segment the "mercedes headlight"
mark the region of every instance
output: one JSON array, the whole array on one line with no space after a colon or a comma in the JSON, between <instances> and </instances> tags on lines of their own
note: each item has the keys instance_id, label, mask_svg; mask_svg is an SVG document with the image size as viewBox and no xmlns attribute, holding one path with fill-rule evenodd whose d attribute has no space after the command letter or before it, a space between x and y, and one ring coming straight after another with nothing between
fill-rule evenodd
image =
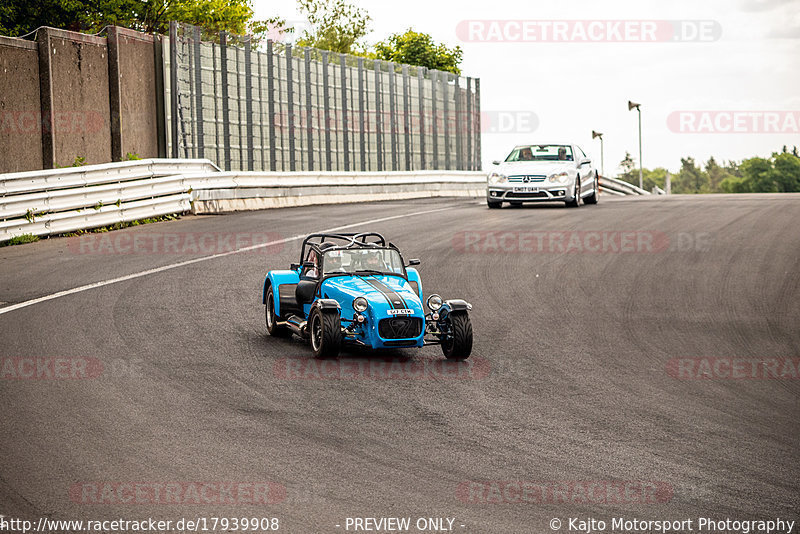
<instances>
[{"instance_id":1,"label":"mercedes headlight","mask_svg":"<svg viewBox=\"0 0 800 534\"><path fill-rule=\"evenodd\" d=\"M353 302L353 307L356 312L361 313L367 310L368 306L368 302L366 298L362 297L356 297Z\"/></svg>"},{"instance_id":2,"label":"mercedes headlight","mask_svg":"<svg viewBox=\"0 0 800 534\"><path fill-rule=\"evenodd\" d=\"M493 172L489 174L488 179L489 183L492 184L505 183L508 179L506 175L497 172Z\"/></svg>"},{"instance_id":3,"label":"mercedes headlight","mask_svg":"<svg viewBox=\"0 0 800 534\"><path fill-rule=\"evenodd\" d=\"M443 298L436 294L433 294L428 297L427 301L427 305L429 309L433 311L437 311L441 308L443 304Z\"/></svg>"},{"instance_id":4,"label":"mercedes headlight","mask_svg":"<svg viewBox=\"0 0 800 534\"><path fill-rule=\"evenodd\" d=\"M565 183L569 180L569 176L567 172L563 172L559 173L553 174L549 176L549 181L555 183Z\"/></svg>"}]
</instances>

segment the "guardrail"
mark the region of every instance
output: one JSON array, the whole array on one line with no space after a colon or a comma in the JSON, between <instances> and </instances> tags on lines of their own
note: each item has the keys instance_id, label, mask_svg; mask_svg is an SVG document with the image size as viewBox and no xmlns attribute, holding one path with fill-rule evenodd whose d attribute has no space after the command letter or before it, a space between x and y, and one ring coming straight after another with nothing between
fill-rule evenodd
<instances>
[{"instance_id":1,"label":"guardrail","mask_svg":"<svg viewBox=\"0 0 800 534\"><path fill-rule=\"evenodd\" d=\"M18 235L31 234L40 236L64 233L156 216L188 211L191 207L191 180L193 176L219 172L218 168L208 160L148 159L79 167L17 173L0 175L0 242L9 240Z\"/></svg>"},{"instance_id":2,"label":"guardrail","mask_svg":"<svg viewBox=\"0 0 800 534\"><path fill-rule=\"evenodd\" d=\"M447 196L483 196L485 189L485 173L478 171L408 171L359 173L323 172L266 173L262 172L222 172L209 160L171 159L150 159L88 166L0 175L0 243L23 234L53 235L174 213L217 213L230 211L321 204ZM614 195L646 195L650 193L621 180L600 177L600 191Z\"/></svg>"},{"instance_id":3,"label":"guardrail","mask_svg":"<svg viewBox=\"0 0 800 534\"><path fill-rule=\"evenodd\" d=\"M442 196L475 196L484 194L485 175L481 172L451 171L385 172L379 173L302 172L290 173L222 172L208 160L152 159L0 175L0 242L25 234L54 235L163 215L182 212L207 213L303 205Z\"/></svg>"},{"instance_id":4,"label":"guardrail","mask_svg":"<svg viewBox=\"0 0 800 534\"><path fill-rule=\"evenodd\" d=\"M632 195L650 195L650 192L647 191L622 180L600 176L599 181L600 191L606 193L619 196Z\"/></svg>"},{"instance_id":5,"label":"guardrail","mask_svg":"<svg viewBox=\"0 0 800 534\"><path fill-rule=\"evenodd\" d=\"M87 186L146 179L171 174L179 174L203 172L218 172L219 168L207 159L146 159L86 166L4 174L0 174L0 196L4 197L15 194L52 191Z\"/></svg>"}]
</instances>

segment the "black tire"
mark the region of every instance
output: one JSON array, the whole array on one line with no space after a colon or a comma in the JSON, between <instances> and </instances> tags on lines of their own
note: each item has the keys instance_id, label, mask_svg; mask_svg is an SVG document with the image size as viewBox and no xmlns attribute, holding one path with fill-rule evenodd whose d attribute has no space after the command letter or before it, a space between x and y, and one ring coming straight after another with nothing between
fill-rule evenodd
<instances>
[{"instance_id":1,"label":"black tire","mask_svg":"<svg viewBox=\"0 0 800 534\"><path fill-rule=\"evenodd\" d=\"M594 185L593 194L589 196L584 199L584 204L591 205L597 205L599 198L599 177L596 172L594 181Z\"/></svg>"},{"instance_id":2,"label":"black tire","mask_svg":"<svg viewBox=\"0 0 800 534\"><path fill-rule=\"evenodd\" d=\"M565 201L566 206L572 208L576 208L580 206L580 192L581 188L580 181L580 177L576 178L575 186L574 199L571 201Z\"/></svg>"},{"instance_id":3,"label":"black tire","mask_svg":"<svg viewBox=\"0 0 800 534\"><path fill-rule=\"evenodd\" d=\"M470 356L473 343L473 332L470 318L466 312L456 312L450 313L445 320L449 323L449 336L443 340L441 345L444 356L449 360L458 361L466 360Z\"/></svg>"},{"instance_id":4,"label":"black tire","mask_svg":"<svg viewBox=\"0 0 800 534\"><path fill-rule=\"evenodd\" d=\"M487 205L489 209L498 209L502 207L502 201L495 201L487 200Z\"/></svg>"},{"instance_id":5,"label":"black tire","mask_svg":"<svg viewBox=\"0 0 800 534\"><path fill-rule=\"evenodd\" d=\"M523 204L523 202L519 201L513 201L509 204L513 207L521 207Z\"/></svg>"},{"instance_id":6,"label":"black tire","mask_svg":"<svg viewBox=\"0 0 800 534\"><path fill-rule=\"evenodd\" d=\"M328 311L321 310L315 306L308 321L309 327L309 335L314 356L319 359L332 359L338 356L342 342L342 337L340 316L338 310Z\"/></svg>"},{"instance_id":7,"label":"black tire","mask_svg":"<svg viewBox=\"0 0 800 534\"><path fill-rule=\"evenodd\" d=\"M285 338L291 336L291 331L286 327L277 324L278 317L275 313L273 288L270 284L267 291L265 310L265 319L267 330L271 336Z\"/></svg>"}]
</instances>

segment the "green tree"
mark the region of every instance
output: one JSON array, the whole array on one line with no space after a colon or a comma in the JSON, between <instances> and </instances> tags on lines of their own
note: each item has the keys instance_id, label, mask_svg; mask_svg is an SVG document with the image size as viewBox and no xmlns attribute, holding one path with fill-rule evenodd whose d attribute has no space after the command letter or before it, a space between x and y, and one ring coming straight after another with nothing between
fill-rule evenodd
<instances>
[{"instance_id":1,"label":"green tree","mask_svg":"<svg viewBox=\"0 0 800 534\"><path fill-rule=\"evenodd\" d=\"M727 193L744 193L751 192L750 185L746 178L742 176L737 176L731 175L724 179L720 184L720 191Z\"/></svg>"},{"instance_id":2,"label":"green tree","mask_svg":"<svg viewBox=\"0 0 800 534\"><path fill-rule=\"evenodd\" d=\"M743 161L738 167L739 175L732 175L721 182L721 190L731 193L754 192L800 192L800 158L787 150L780 153L774 153L771 158L754 157Z\"/></svg>"},{"instance_id":3,"label":"green tree","mask_svg":"<svg viewBox=\"0 0 800 534\"><path fill-rule=\"evenodd\" d=\"M79 20L81 13L80 6L75 3L62 0L43 0L35 2L28 0L4 0L0 5L0 34L11 36L22 36L41 26L48 26L76 30L80 29Z\"/></svg>"},{"instance_id":4,"label":"green tree","mask_svg":"<svg viewBox=\"0 0 800 534\"><path fill-rule=\"evenodd\" d=\"M699 168L691 156L686 158L681 158L681 168L677 175L672 178L672 192L686 194L708 193L711 191L708 174Z\"/></svg>"},{"instance_id":5,"label":"green tree","mask_svg":"<svg viewBox=\"0 0 800 534\"><path fill-rule=\"evenodd\" d=\"M774 170L772 160L759 157L755 157L743 161L741 165L744 181L748 190L754 192L778 192L778 186L774 179Z\"/></svg>"},{"instance_id":6,"label":"green tree","mask_svg":"<svg viewBox=\"0 0 800 534\"><path fill-rule=\"evenodd\" d=\"M306 15L311 28L305 31L298 41L298 45L311 47L341 53L361 55L369 55L366 46L360 41L370 32L369 25L371 19L366 11L347 3L345 0L298 0L299 10Z\"/></svg>"},{"instance_id":7,"label":"green tree","mask_svg":"<svg viewBox=\"0 0 800 534\"><path fill-rule=\"evenodd\" d=\"M789 152L773 155L774 162L773 177L779 191L784 192L800 192L800 157Z\"/></svg>"},{"instance_id":8,"label":"green tree","mask_svg":"<svg viewBox=\"0 0 800 534\"><path fill-rule=\"evenodd\" d=\"M630 153L626 151L625 158L620 162L619 166L622 170L622 173L617 178L638 186L638 172L636 169L636 163Z\"/></svg>"},{"instance_id":9,"label":"green tree","mask_svg":"<svg viewBox=\"0 0 800 534\"><path fill-rule=\"evenodd\" d=\"M201 26L207 33L215 33L224 30L234 34L242 34L267 30L265 26L286 25L281 19L275 18L264 21L253 21L252 0L45 0L41 3L28 0L4 0L0 11L0 33L17 36L30 32L41 26L47 26L96 33L108 25L117 25L145 32L167 33L170 20Z\"/></svg>"},{"instance_id":10,"label":"green tree","mask_svg":"<svg viewBox=\"0 0 800 534\"><path fill-rule=\"evenodd\" d=\"M375 46L376 56L380 59L413 65L417 65L432 69L460 74L460 66L463 56L463 50L458 46L449 48L441 42L437 44L429 34L416 32L409 28L404 34L392 34L386 41L379 42Z\"/></svg>"},{"instance_id":11,"label":"green tree","mask_svg":"<svg viewBox=\"0 0 800 534\"><path fill-rule=\"evenodd\" d=\"M718 164L713 156L705 163L705 171L709 180L709 188L710 192L718 192L720 184L727 176L724 168Z\"/></svg>"},{"instance_id":12,"label":"green tree","mask_svg":"<svg viewBox=\"0 0 800 534\"><path fill-rule=\"evenodd\" d=\"M663 190L665 187L667 169L661 167L651 170L644 168L643 170L643 188L647 191L652 191L654 187L658 187ZM638 170L636 176L636 183L638 186Z\"/></svg>"}]
</instances>

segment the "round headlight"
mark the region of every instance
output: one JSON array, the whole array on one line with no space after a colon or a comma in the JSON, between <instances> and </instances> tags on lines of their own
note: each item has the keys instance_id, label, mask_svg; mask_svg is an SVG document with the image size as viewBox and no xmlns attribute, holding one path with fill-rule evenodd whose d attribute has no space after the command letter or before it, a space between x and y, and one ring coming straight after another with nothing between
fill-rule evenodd
<instances>
[{"instance_id":1,"label":"round headlight","mask_svg":"<svg viewBox=\"0 0 800 534\"><path fill-rule=\"evenodd\" d=\"M427 300L427 307L433 311L438 311L442 307L443 303L443 299L437 294L434 294L429 296Z\"/></svg>"},{"instance_id":2,"label":"round headlight","mask_svg":"<svg viewBox=\"0 0 800 534\"><path fill-rule=\"evenodd\" d=\"M500 173L495 172L491 172L488 178L489 182L490 183L495 184L499 183L503 183L507 181L507 176L504 175Z\"/></svg>"},{"instance_id":3,"label":"round headlight","mask_svg":"<svg viewBox=\"0 0 800 534\"><path fill-rule=\"evenodd\" d=\"M367 310L368 305L368 301L363 297L356 297L353 302L353 307L356 312L362 313Z\"/></svg>"}]
</instances>

